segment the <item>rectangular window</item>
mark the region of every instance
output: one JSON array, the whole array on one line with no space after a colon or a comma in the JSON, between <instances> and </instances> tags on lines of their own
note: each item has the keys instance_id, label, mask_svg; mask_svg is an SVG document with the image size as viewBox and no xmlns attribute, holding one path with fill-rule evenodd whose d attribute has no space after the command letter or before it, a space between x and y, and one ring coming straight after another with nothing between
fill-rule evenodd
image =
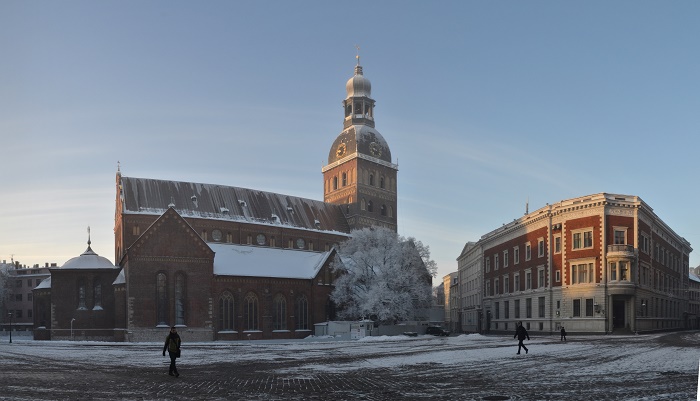
<instances>
[{"instance_id":1,"label":"rectangular window","mask_svg":"<svg viewBox=\"0 0 700 401\"><path fill-rule=\"evenodd\" d=\"M17 280L16 281L16 288L21 288L22 286L22 281L23 280L19 279Z\"/></svg>"},{"instance_id":2,"label":"rectangular window","mask_svg":"<svg viewBox=\"0 0 700 401\"><path fill-rule=\"evenodd\" d=\"M33 299L32 293L28 293L27 296L27 301L32 301Z\"/></svg>"},{"instance_id":3,"label":"rectangular window","mask_svg":"<svg viewBox=\"0 0 700 401\"><path fill-rule=\"evenodd\" d=\"M583 243L584 248L591 248L593 245L593 232L591 231L587 231L583 233L584 235L584 245Z\"/></svg>"},{"instance_id":4,"label":"rectangular window","mask_svg":"<svg viewBox=\"0 0 700 401\"><path fill-rule=\"evenodd\" d=\"M558 269L555 273L555 281L557 282L561 282L561 273Z\"/></svg>"},{"instance_id":5,"label":"rectangular window","mask_svg":"<svg viewBox=\"0 0 700 401\"><path fill-rule=\"evenodd\" d=\"M499 256L498 254L494 254L494 270L498 270L499 268Z\"/></svg>"},{"instance_id":6,"label":"rectangular window","mask_svg":"<svg viewBox=\"0 0 700 401\"><path fill-rule=\"evenodd\" d=\"M496 278L494 280L494 293L495 295L499 294L499 280L500 279Z\"/></svg>"},{"instance_id":7,"label":"rectangular window","mask_svg":"<svg viewBox=\"0 0 700 401\"><path fill-rule=\"evenodd\" d=\"M544 239L540 239L542 238L538 239L538 257L543 257L545 256L545 252Z\"/></svg>"},{"instance_id":8,"label":"rectangular window","mask_svg":"<svg viewBox=\"0 0 700 401\"><path fill-rule=\"evenodd\" d=\"M626 230L622 229L614 229L614 239L613 237L614 242L613 243L617 245L622 245L626 244Z\"/></svg>"},{"instance_id":9,"label":"rectangular window","mask_svg":"<svg viewBox=\"0 0 700 401\"><path fill-rule=\"evenodd\" d=\"M509 301L504 301L504 319L509 319Z\"/></svg>"},{"instance_id":10,"label":"rectangular window","mask_svg":"<svg viewBox=\"0 0 700 401\"><path fill-rule=\"evenodd\" d=\"M518 319L519 317L520 319L520 300L514 300L514 318Z\"/></svg>"},{"instance_id":11,"label":"rectangular window","mask_svg":"<svg viewBox=\"0 0 700 401\"><path fill-rule=\"evenodd\" d=\"M531 260L531 246L529 242L525 244L525 260L527 261Z\"/></svg>"},{"instance_id":12,"label":"rectangular window","mask_svg":"<svg viewBox=\"0 0 700 401\"><path fill-rule=\"evenodd\" d=\"M499 302L495 302L495 319L500 319L500 313Z\"/></svg>"},{"instance_id":13,"label":"rectangular window","mask_svg":"<svg viewBox=\"0 0 700 401\"><path fill-rule=\"evenodd\" d=\"M518 264L519 262L519 247L515 246L513 250L514 250L514 264Z\"/></svg>"},{"instance_id":14,"label":"rectangular window","mask_svg":"<svg viewBox=\"0 0 700 401\"><path fill-rule=\"evenodd\" d=\"M641 251L647 254L649 253L649 239L646 235L642 234L640 236L640 247Z\"/></svg>"},{"instance_id":15,"label":"rectangular window","mask_svg":"<svg viewBox=\"0 0 700 401\"><path fill-rule=\"evenodd\" d=\"M530 270L525 273L525 289L528 290L532 289L531 274Z\"/></svg>"},{"instance_id":16,"label":"rectangular window","mask_svg":"<svg viewBox=\"0 0 700 401\"><path fill-rule=\"evenodd\" d=\"M579 249L582 247L581 240L581 233L574 233L572 237L572 248L575 249Z\"/></svg>"},{"instance_id":17,"label":"rectangular window","mask_svg":"<svg viewBox=\"0 0 700 401\"><path fill-rule=\"evenodd\" d=\"M521 290L520 281L520 277L519 273L516 273L514 276L514 291L519 291Z\"/></svg>"},{"instance_id":18,"label":"rectangular window","mask_svg":"<svg viewBox=\"0 0 700 401\"><path fill-rule=\"evenodd\" d=\"M526 298L526 318L532 318L532 298Z\"/></svg>"},{"instance_id":19,"label":"rectangular window","mask_svg":"<svg viewBox=\"0 0 700 401\"><path fill-rule=\"evenodd\" d=\"M22 294L15 294L15 301L20 302L22 302Z\"/></svg>"},{"instance_id":20,"label":"rectangular window","mask_svg":"<svg viewBox=\"0 0 700 401\"><path fill-rule=\"evenodd\" d=\"M578 231L572 233L572 249L576 250L577 249L583 249L592 248L593 244L593 233L592 229L586 229Z\"/></svg>"},{"instance_id":21,"label":"rectangular window","mask_svg":"<svg viewBox=\"0 0 700 401\"><path fill-rule=\"evenodd\" d=\"M485 258L485 272L490 272L490 260L487 256L487 258Z\"/></svg>"},{"instance_id":22,"label":"rectangular window","mask_svg":"<svg viewBox=\"0 0 700 401\"><path fill-rule=\"evenodd\" d=\"M506 294L510 292L509 283L509 278L508 276L504 276L503 279L503 292Z\"/></svg>"},{"instance_id":23,"label":"rectangular window","mask_svg":"<svg viewBox=\"0 0 700 401\"><path fill-rule=\"evenodd\" d=\"M558 236L554 237L554 253L556 254L561 253L561 236Z\"/></svg>"},{"instance_id":24,"label":"rectangular window","mask_svg":"<svg viewBox=\"0 0 700 401\"><path fill-rule=\"evenodd\" d=\"M23 317L22 310L16 310L15 312L15 316L17 319L21 319Z\"/></svg>"},{"instance_id":25,"label":"rectangular window","mask_svg":"<svg viewBox=\"0 0 700 401\"><path fill-rule=\"evenodd\" d=\"M33 309L28 309L27 312L27 316L28 318L32 318L33 317L32 310Z\"/></svg>"},{"instance_id":26,"label":"rectangular window","mask_svg":"<svg viewBox=\"0 0 700 401\"><path fill-rule=\"evenodd\" d=\"M504 250L503 253L503 268L508 267L509 263L509 254L508 250Z\"/></svg>"},{"instance_id":27,"label":"rectangular window","mask_svg":"<svg viewBox=\"0 0 700 401\"><path fill-rule=\"evenodd\" d=\"M585 300L586 306L586 315L587 317L591 317L593 316L594 304L593 299L587 299Z\"/></svg>"},{"instance_id":28,"label":"rectangular window","mask_svg":"<svg viewBox=\"0 0 700 401\"><path fill-rule=\"evenodd\" d=\"M539 268L538 271L538 288L543 288L545 285L545 273L544 268Z\"/></svg>"},{"instance_id":29,"label":"rectangular window","mask_svg":"<svg viewBox=\"0 0 700 401\"><path fill-rule=\"evenodd\" d=\"M27 287L31 288L32 286L32 279L27 279Z\"/></svg>"},{"instance_id":30,"label":"rectangular window","mask_svg":"<svg viewBox=\"0 0 700 401\"><path fill-rule=\"evenodd\" d=\"M538 317L543 318L545 317L545 297L539 297L538 300Z\"/></svg>"},{"instance_id":31,"label":"rectangular window","mask_svg":"<svg viewBox=\"0 0 700 401\"><path fill-rule=\"evenodd\" d=\"M576 317L580 317L581 315L581 310L580 300L578 299L574 299L573 302L573 316Z\"/></svg>"},{"instance_id":32,"label":"rectangular window","mask_svg":"<svg viewBox=\"0 0 700 401\"><path fill-rule=\"evenodd\" d=\"M616 281L617 279L617 263L615 262L610 262L610 281Z\"/></svg>"},{"instance_id":33,"label":"rectangular window","mask_svg":"<svg viewBox=\"0 0 700 401\"><path fill-rule=\"evenodd\" d=\"M594 263L580 263L582 264L571 265L571 284L586 284L593 283L595 278L594 271Z\"/></svg>"}]
</instances>

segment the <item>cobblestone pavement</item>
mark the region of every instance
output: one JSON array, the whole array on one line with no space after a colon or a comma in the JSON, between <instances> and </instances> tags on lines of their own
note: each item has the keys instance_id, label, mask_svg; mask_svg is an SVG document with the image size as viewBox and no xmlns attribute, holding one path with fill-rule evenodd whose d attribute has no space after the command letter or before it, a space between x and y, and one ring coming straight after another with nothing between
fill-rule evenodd
<instances>
[{"instance_id":1,"label":"cobblestone pavement","mask_svg":"<svg viewBox=\"0 0 700 401\"><path fill-rule=\"evenodd\" d=\"M548 337L532 344L529 356L515 358L513 341L489 342L485 345L455 344L445 339L428 337L417 340L367 344L355 342L306 343L292 347L281 344L191 344L183 354L180 366L181 378L167 376L167 358L160 358L159 344L112 344L26 341L0 345L0 400L347 400L425 400L438 398L450 400L696 400L698 379L698 364L679 370L667 370L662 367L641 366L637 355L646 349L676 353L698 353L698 333L681 332L660 335L640 336L581 338L569 342L587 345L590 353L537 355L535 348L557 346L559 338ZM513 357L445 364L435 359L456 351L467 351L476 346L493 348L494 354L506 346ZM595 374L595 365L612 363L620 367L616 375L607 370ZM410 358L411 363L386 365L377 362L388 358ZM610 348L628 347L630 352L609 353ZM224 352L232 353L232 360L222 362L219 355ZM586 373L578 375L571 371L585 368ZM353 353L343 351L353 346Z\"/></svg>"}]
</instances>

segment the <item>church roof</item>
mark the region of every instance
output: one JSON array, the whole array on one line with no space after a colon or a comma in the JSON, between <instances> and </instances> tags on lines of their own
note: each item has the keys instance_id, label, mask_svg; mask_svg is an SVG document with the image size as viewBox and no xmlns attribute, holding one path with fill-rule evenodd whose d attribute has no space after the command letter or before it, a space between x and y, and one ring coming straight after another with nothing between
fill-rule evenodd
<instances>
[{"instance_id":1,"label":"church roof","mask_svg":"<svg viewBox=\"0 0 700 401\"><path fill-rule=\"evenodd\" d=\"M208 244L215 253L213 275L286 278L303 279L313 279L330 256L332 251L324 252L317 252L274 248L227 244Z\"/></svg>"},{"instance_id":2,"label":"church roof","mask_svg":"<svg viewBox=\"0 0 700 401\"><path fill-rule=\"evenodd\" d=\"M122 176L121 179L124 214L138 214L161 215L172 205L182 217L188 217L263 224L328 232L335 232L346 235L351 231L340 205L329 204L321 201L263 191L230 186L129 177Z\"/></svg>"}]
</instances>

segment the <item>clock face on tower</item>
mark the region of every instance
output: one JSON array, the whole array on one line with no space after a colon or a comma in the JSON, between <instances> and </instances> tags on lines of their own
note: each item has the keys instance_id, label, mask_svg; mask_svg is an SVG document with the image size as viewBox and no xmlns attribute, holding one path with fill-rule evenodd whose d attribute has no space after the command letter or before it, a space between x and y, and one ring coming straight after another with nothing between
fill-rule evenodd
<instances>
[{"instance_id":1,"label":"clock face on tower","mask_svg":"<svg viewBox=\"0 0 700 401\"><path fill-rule=\"evenodd\" d=\"M371 142L369 147L371 152L372 156L379 157L381 157L382 151L381 146L375 142Z\"/></svg>"},{"instance_id":2,"label":"clock face on tower","mask_svg":"<svg viewBox=\"0 0 700 401\"><path fill-rule=\"evenodd\" d=\"M341 143L338 147L336 153L338 157L341 157L345 155L347 148L346 150L346 145L345 143Z\"/></svg>"}]
</instances>

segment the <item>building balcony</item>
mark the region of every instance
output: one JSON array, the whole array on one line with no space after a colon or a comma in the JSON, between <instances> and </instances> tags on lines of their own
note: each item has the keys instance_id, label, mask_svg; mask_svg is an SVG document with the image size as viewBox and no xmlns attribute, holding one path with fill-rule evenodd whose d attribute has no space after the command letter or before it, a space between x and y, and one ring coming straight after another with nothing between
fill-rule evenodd
<instances>
[{"instance_id":1,"label":"building balcony","mask_svg":"<svg viewBox=\"0 0 700 401\"><path fill-rule=\"evenodd\" d=\"M636 251L633 245L624 245L619 244L615 245L607 245L607 258L615 258L634 259L636 256Z\"/></svg>"}]
</instances>

